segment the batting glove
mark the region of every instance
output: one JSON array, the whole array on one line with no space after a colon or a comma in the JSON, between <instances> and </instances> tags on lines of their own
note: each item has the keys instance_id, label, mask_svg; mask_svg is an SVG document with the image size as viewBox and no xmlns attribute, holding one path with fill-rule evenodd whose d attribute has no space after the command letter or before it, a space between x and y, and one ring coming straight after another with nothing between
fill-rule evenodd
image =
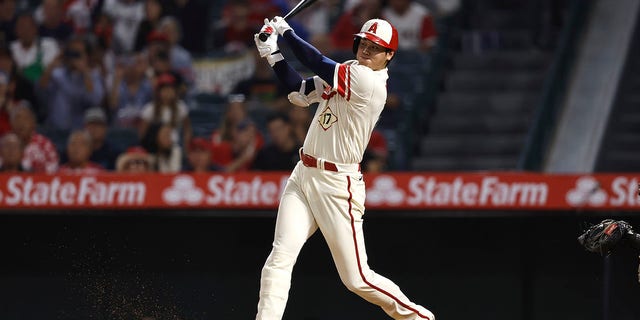
<instances>
[{"instance_id":1,"label":"batting glove","mask_svg":"<svg viewBox=\"0 0 640 320\"><path fill-rule=\"evenodd\" d=\"M260 56L267 59L267 60L272 67L275 63L284 59L282 55L279 50L277 43L277 35L273 27L267 19L265 19L265 25L261 28L260 33L265 33L269 35L267 40L263 41L259 39L259 34L254 34L254 41Z\"/></svg>"},{"instance_id":2,"label":"batting glove","mask_svg":"<svg viewBox=\"0 0 640 320\"><path fill-rule=\"evenodd\" d=\"M288 23L282 17L278 16L275 16L271 21L272 26L275 28L279 35L283 36L286 31L288 30L292 30L292 29Z\"/></svg>"}]
</instances>

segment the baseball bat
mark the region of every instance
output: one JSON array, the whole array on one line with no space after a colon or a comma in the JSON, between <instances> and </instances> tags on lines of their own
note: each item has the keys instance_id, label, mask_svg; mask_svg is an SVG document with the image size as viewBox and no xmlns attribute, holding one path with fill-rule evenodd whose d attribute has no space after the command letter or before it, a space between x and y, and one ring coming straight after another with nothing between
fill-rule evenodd
<instances>
[{"instance_id":1,"label":"baseball bat","mask_svg":"<svg viewBox=\"0 0 640 320\"><path fill-rule=\"evenodd\" d=\"M298 4L287 13L283 18L284 19L290 18L296 15L301 11L316 2L316 0L301 0ZM266 41L269 36L269 34L265 33L260 33L259 38L262 42Z\"/></svg>"}]
</instances>

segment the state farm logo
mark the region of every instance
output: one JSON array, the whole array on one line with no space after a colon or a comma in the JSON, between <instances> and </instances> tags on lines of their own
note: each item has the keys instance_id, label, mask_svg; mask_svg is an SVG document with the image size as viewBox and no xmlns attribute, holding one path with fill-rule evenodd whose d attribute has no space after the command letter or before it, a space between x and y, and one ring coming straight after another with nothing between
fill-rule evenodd
<instances>
[{"instance_id":1,"label":"state farm logo","mask_svg":"<svg viewBox=\"0 0 640 320\"><path fill-rule=\"evenodd\" d=\"M606 192L601 187L600 183L595 178L587 176L579 178L576 182L576 186L567 193L566 198L567 203L573 206L582 206L586 205L595 206L601 206L605 204L608 197Z\"/></svg>"},{"instance_id":2,"label":"state farm logo","mask_svg":"<svg viewBox=\"0 0 640 320\"><path fill-rule=\"evenodd\" d=\"M194 179L190 176L185 175L175 176L172 186L171 186L163 191L162 197L165 202L170 205L178 205L182 203L186 203L190 205L196 205L202 203L204 196L204 192L195 185Z\"/></svg>"},{"instance_id":3,"label":"state farm logo","mask_svg":"<svg viewBox=\"0 0 640 320\"><path fill-rule=\"evenodd\" d=\"M395 205L399 204L403 202L405 197L405 192L397 186L396 181L393 177L389 176L378 176L373 182L373 186L367 192L367 202L372 205L387 204Z\"/></svg>"}]
</instances>

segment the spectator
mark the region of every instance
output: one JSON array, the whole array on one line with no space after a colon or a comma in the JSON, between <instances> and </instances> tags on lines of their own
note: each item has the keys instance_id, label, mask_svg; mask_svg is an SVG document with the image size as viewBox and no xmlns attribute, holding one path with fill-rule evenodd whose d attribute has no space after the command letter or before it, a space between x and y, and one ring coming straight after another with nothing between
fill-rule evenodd
<instances>
[{"instance_id":1,"label":"spectator","mask_svg":"<svg viewBox=\"0 0 640 320\"><path fill-rule=\"evenodd\" d=\"M264 171L291 171L300 159L299 150L301 145L297 143L294 136L289 118L285 113L277 113L267 117L267 129L271 142L261 149L258 153L252 169Z\"/></svg>"},{"instance_id":2,"label":"spectator","mask_svg":"<svg viewBox=\"0 0 640 320\"><path fill-rule=\"evenodd\" d=\"M116 168L117 172L124 173L143 173L154 172L153 165L153 157L143 148L138 146L127 148L127 151L119 155L116 162Z\"/></svg>"},{"instance_id":3,"label":"spectator","mask_svg":"<svg viewBox=\"0 0 640 320\"><path fill-rule=\"evenodd\" d=\"M16 9L16 0L4 0L0 2L0 46L6 46L10 43L15 40Z\"/></svg>"},{"instance_id":4,"label":"spectator","mask_svg":"<svg viewBox=\"0 0 640 320\"><path fill-rule=\"evenodd\" d=\"M210 1L186 0L164 0L164 12L169 16L175 17L178 21L182 28L182 36L180 40L180 45L193 54L202 54L206 53L206 36L209 30Z\"/></svg>"},{"instance_id":5,"label":"spectator","mask_svg":"<svg viewBox=\"0 0 640 320\"><path fill-rule=\"evenodd\" d=\"M94 174L106 171L105 169L97 163L90 161L93 148L91 136L86 130L76 130L69 135L66 151L68 161L66 162L59 168L58 173L65 174Z\"/></svg>"},{"instance_id":6,"label":"spectator","mask_svg":"<svg viewBox=\"0 0 640 320\"><path fill-rule=\"evenodd\" d=\"M366 148L363 156L362 167L363 172L372 173L379 173L385 171L387 166L388 154L387 141L383 134L378 130L374 130L370 138L369 143Z\"/></svg>"},{"instance_id":7,"label":"spectator","mask_svg":"<svg viewBox=\"0 0 640 320\"><path fill-rule=\"evenodd\" d=\"M8 75L2 71L0 71L0 136L1 136L11 131L10 121L9 116L11 112L10 103L11 99L8 91L9 81Z\"/></svg>"},{"instance_id":8,"label":"spectator","mask_svg":"<svg viewBox=\"0 0 640 320\"><path fill-rule=\"evenodd\" d=\"M188 90L186 83L182 76L182 74L173 69L171 62L169 41L167 35L162 32L156 30L151 33L148 38L148 43L146 53L149 63L149 69L147 72L152 78L156 78L159 75L169 73L173 76L176 82L176 87L178 90L178 94L181 98L185 97Z\"/></svg>"},{"instance_id":9,"label":"spectator","mask_svg":"<svg viewBox=\"0 0 640 320\"><path fill-rule=\"evenodd\" d=\"M175 173L181 171L182 167L182 149L172 138L172 133L173 129L169 124L155 123L147 130L146 136L142 138L142 145L154 158L155 168L157 172L164 173Z\"/></svg>"},{"instance_id":10,"label":"spectator","mask_svg":"<svg viewBox=\"0 0 640 320\"><path fill-rule=\"evenodd\" d=\"M24 153L24 146L22 142L18 136L14 133L7 133L0 138L0 172L25 172L27 171L22 164L22 161Z\"/></svg>"},{"instance_id":11,"label":"spectator","mask_svg":"<svg viewBox=\"0 0 640 320\"><path fill-rule=\"evenodd\" d=\"M214 34L213 45L214 49L222 49L226 52L236 52L243 51L253 46L253 36L260 27L262 20L258 24L249 20L249 15L252 10L247 1L233 1L228 3L225 7L223 12L223 16L219 24L214 27L213 36Z\"/></svg>"},{"instance_id":12,"label":"spectator","mask_svg":"<svg viewBox=\"0 0 640 320\"><path fill-rule=\"evenodd\" d=\"M65 15L64 0L43 0L41 5L38 8L36 12L36 17L39 23L38 32L41 37L48 37L56 40L59 44L63 44L74 34L73 26L65 21L64 22Z\"/></svg>"},{"instance_id":13,"label":"spectator","mask_svg":"<svg viewBox=\"0 0 640 320\"><path fill-rule=\"evenodd\" d=\"M46 111L41 108L35 95L34 85L19 72L8 47L0 47L0 71L4 72L8 77L10 82L8 88L8 95L10 96L11 100L18 101L26 100L32 107L36 114L38 123L42 123L46 116Z\"/></svg>"},{"instance_id":14,"label":"spectator","mask_svg":"<svg viewBox=\"0 0 640 320\"><path fill-rule=\"evenodd\" d=\"M381 0L360 0L357 5L341 15L331 31L332 44L336 50L352 52L353 46L353 35L359 32L362 25L371 18L378 18L381 16L382 8Z\"/></svg>"},{"instance_id":15,"label":"spectator","mask_svg":"<svg viewBox=\"0 0 640 320\"><path fill-rule=\"evenodd\" d=\"M35 172L53 173L57 171L59 162L59 156L55 146L48 138L40 134L35 131L36 125L36 120L33 112L27 105L19 105L11 115L11 124L13 132L16 133L25 147L22 163L25 169Z\"/></svg>"},{"instance_id":16,"label":"spectator","mask_svg":"<svg viewBox=\"0 0 640 320\"><path fill-rule=\"evenodd\" d=\"M232 144L235 139L236 126L244 120L251 122L248 114L245 96L243 95L229 95L228 102L221 123L218 129L213 132L211 136L212 151L212 162L219 166L225 166L232 162L234 157ZM263 138L260 132L256 132L257 143L262 143Z\"/></svg>"},{"instance_id":17,"label":"spectator","mask_svg":"<svg viewBox=\"0 0 640 320\"><path fill-rule=\"evenodd\" d=\"M48 37L40 37L38 33L38 27L32 14L28 13L24 13L19 15L16 21L16 30L15 28L16 39L11 43L10 47L13 58L19 70L27 79L33 83L37 82L46 70L50 70L56 66L54 62L58 57L60 50L56 40Z\"/></svg>"},{"instance_id":18,"label":"spectator","mask_svg":"<svg viewBox=\"0 0 640 320\"><path fill-rule=\"evenodd\" d=\"M433 18L429 10L424 5L412 0L388 0L388 6L383 9L383 17L393 25L397 29L399 38L399 50L416 50L425 52L429 51L436 43L437 34Z\"/></svg>"},{"instance_id":19,"label":"spectator","mask_svg":"<svg viewBox=\"0 0 640 320\"><path fill-rule=\"evenodd\" d=\"M141 123L139 127L139 133L140 137L144 137L151 124L156 123L166 124L172 127L172 142L177 143L190 141L192 133L191 124L188 114L188 109L185 103L178 96L175 77L171 74L165 73L160 75L155 79L154 98L153 102L146 104L141 113ZM183 133L180 138L180 131Z\"/></svg>"},{"instance_id":20,"label":"spectator","mask_svg":"<svg viewBox=\"0 0 640 320\"><path fill-rule=\"evenodd\" d=\"M287 96L288 93L281 83L276 77L274 73L265 59L257 59L254 74L249 78L238 82L234 89L232 90L233 94L242 94L247 99L249 103L253 103L257 104L254 108L268 108L275 111L280 111L290 106Z\"/></svg>"},{"instance_id":21,"label":"spectator","mask_svg":"<svg viewBox=\"0 0 640 320\"><path fill-rule=\"evenodd\" d=\"M159 0L144 0L145 13L145 17L141 22L136 34L135 42L134 47L134 51L139 52L145 49L147 44L147 40L152 31L158 29L160 21L164 14L162 5ZM200 29L199 32L203 32Z\"/></svg>"},{"instance_id":22,"label":"spectator","mask_svg":"<svg viewBox=\"0 0 640 320\"><path fill-rule=\"evenodd\" d=\"M312 120L312 114L309 110L305 108L294 107L290 108L288 114L292 128L293 133L295 140L298 145L303 145L307 132Z\"/></svg>"},{"instance_id":23,"label":"spectator","mask_svg":"<svg viewBox=\"0 0 640 320\"><path fill-rule=\"evenodd\" d=\"M84 128L91 137L93 150L90 157L90 161L94 162L108 170L114 170L116 157L120 152L107 140L108 122L105 112L99 107L95 107L85 111L84 122Z\"/></svg>"},{"instance_id":24,"label":"spectator","mask_svg":"<svg viewBox=\"0 0 640 320\"><path fill-rule=\"evenodd\" d=\"M178 21L172 17L165 17L160 22L159 29L166 37L169 50L169 55L171 63L171 69L180 74L187 87L190 88L193 86L195 79L194 70L193 70L191 53L189 52L179 44L182 34Z\"/></svg>"},{"instance_id":25,"label":"spectator","mask_svg":"<svg viewBox=\"0 0 640 320\"><path fill-rule=\"evenodd\" d=\"M90 30L91 26L94 24L93 19L101 8L104 0L65 0L66 15L69 19L75 34L83 34Z\"/></svg>"},{"instance_id":26,"label":"spectator","mask_svg":"<svg viewBox=\"0 0 640 320\"><path fill-rule=\"evenodd\" d=\"M46 103L48 112L47 123L50 128L62 130L78 129L82 127L84 114L87 109L101 104L105 93L99 69L91 69L89 62L90 49L88 41L80 37L75 37L67 41L62 66L44 74L40 82L42 98Z\"/></svg>"},{"instance_id":27,"label":"spectator","mask_svg":"<svg viewBox=\"0 0 640 320\"><path fill-rule=\"evenodd\" d=\"M103 12L109 16L113 22L113 41L114 51L119 54L133 52L137 30L145 15L143 2L136 0L105 0L103 8Z\"/></svg>"},{"instance_id":28,"label":"spectator","mask_svg":"<svg viewBox=\"0 0 640 320\"><path fill-rule=\"evenodd\" d=\"M109 83L113 81L113 74L115 67L116 54L115 53L112 46L113 26L111 19L105 14L101 14L95 17L96 22L93 27L93 33L86 38L90 41L90 49L91 47L89 58L91 68L99 70L104 83Z\"/></svg>"},{"instance_id":29,"label":"spectator","mask_svg":"<svg viewBox=\"0 0 640 320\"><path fill-rule=\"evenodd\" d=\"M109 105L113 118L113 124L118 127L137 128L139 124L142 108L153 99L153 90L151 80L146 76L147 64L146 55L139 53L132 56L121 57L117 62L112 84L110 90Z\"/></svg>"},{"instance_id":30,"label":"spectator","mask_svg":"<svg viewBox=\"0 0 640 320\"><path fill-rule=\"evenodd\" d=\"M238 123L234 128L233 139L231 143L232 160L228 163L223 164L225 172L236 172L249 170L253 165L257 152L263 145L263 141L254 123L250 119L246 119Z\"/></svg>"},{"instance_id":31,"label":"spectator","mask_svg":"<svg viewBox=\"0 0 640 320\"><path fill-rule=\"evenodd\" d=\"M210 143L207 139L200 137L196 137L191 140L189 146L189 150L187 154L187 163L184 171L198 173L216 171L221 171L223 169L213 164L211 160L212 151L212 147Z\"/></svg>"}]
</instances>

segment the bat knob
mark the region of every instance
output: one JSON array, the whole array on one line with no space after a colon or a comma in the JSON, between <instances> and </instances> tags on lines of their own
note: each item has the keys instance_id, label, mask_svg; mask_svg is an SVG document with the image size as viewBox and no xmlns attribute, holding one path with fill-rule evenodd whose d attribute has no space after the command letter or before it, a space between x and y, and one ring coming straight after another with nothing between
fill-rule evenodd
<instances>
[{"instance_id":1,"label":"bat knob","mask_svg":"<svg viewBox=\"0 0 640 320\"><path fill-rule=\"evenodd\" d=\"M260 33L259 35L259 39L263 42L264 42L268 39L269 35L270 34L264 33Z\"/></svg>"}]
</instances>

